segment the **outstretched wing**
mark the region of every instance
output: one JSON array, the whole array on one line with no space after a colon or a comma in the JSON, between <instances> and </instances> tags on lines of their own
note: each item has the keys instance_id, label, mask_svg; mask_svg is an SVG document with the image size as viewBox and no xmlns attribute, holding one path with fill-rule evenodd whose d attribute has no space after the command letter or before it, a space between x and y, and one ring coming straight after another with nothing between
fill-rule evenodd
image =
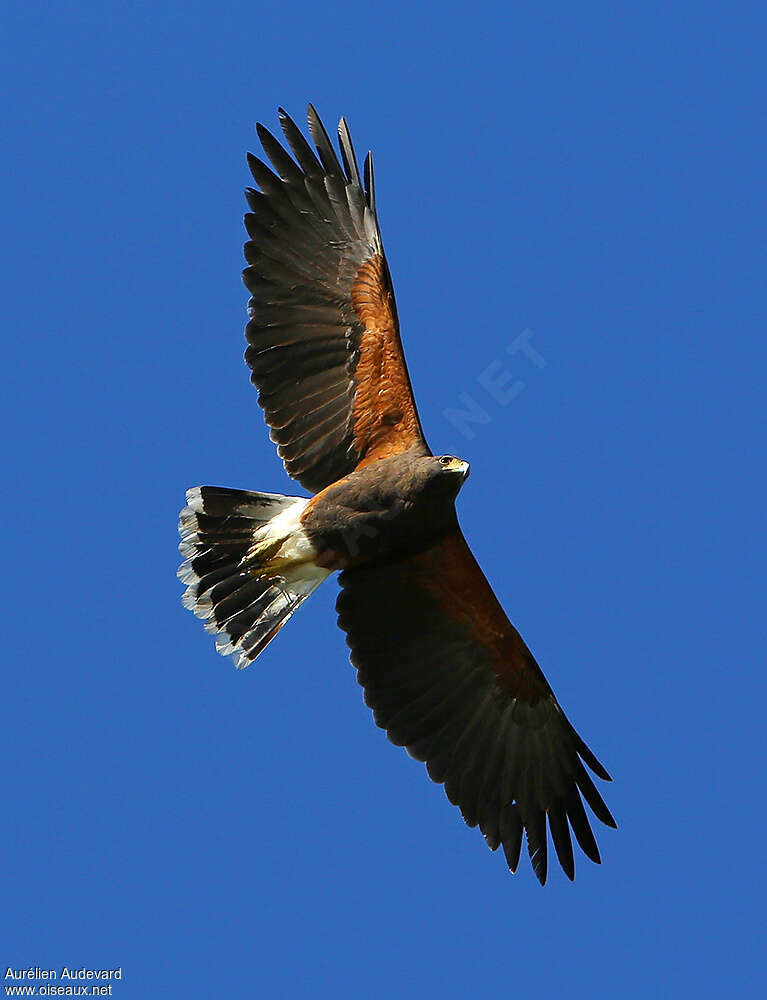
<instances>
[{"instance_id":1,"label":"outstretched wing","mask_svg":"<svg viewBox=\"0 0 767 1000\"><path fill-rule=\"evenodd\" d=\"M346 632L352 660L375 720L395 744L406 747L411 756L426 763L430 778L444 784L448 799L460 809L468 826L478 825L492 851L502 845L511 872L517 871L524 829L533 868L542 885L547 875L547 822L561 866L570 880L575 876L570 827L585 854L596 863L601 860L582 799L605 825L616 825L584 765L605 781L611 778L569 723L533 656L507 618L456 525L456 530L430 549L397 562L346 571L340 575L339 624Z\"/></svg>"},{"instance_id":2,"label":"outstretched wing","mask_svg":"<svg viewBox=\"0 0 767 1000\"><path fill-rule=\"evenodd\" d=\"M246 357L274 441L288 473L314 493L366 463L413 448L428 455L402 351L393 291L376 215L371 154L365 159L363 186L345 120L338 125L341 163L314 108L309 106L309 126L317 153L282 109L278 115L293 158L264 126L257 125L259 138L274 169L250 154L249 165L260 190L246 191L251 212L244 216L250 240L245 246L244 282L250 293Z\"/></svg>"}]
</instances>

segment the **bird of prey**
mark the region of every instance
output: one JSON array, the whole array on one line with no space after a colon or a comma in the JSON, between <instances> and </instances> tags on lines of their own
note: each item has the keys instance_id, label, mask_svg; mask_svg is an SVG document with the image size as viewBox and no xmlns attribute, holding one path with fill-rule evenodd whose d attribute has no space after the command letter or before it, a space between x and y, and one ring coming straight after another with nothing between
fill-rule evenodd
<instances>
[{"instance_id":1,"label":"bird of prey","mask_svg":"<svg viewBox=\"0 0 767 1000\"><path fill-rule=\"evenodd\" d=\"M310 499L207 486L189 489L180 521L184 605L203 619L221 654L231 654L238 669L252 663L301 604L332 572L339 571L338 619L375 721L440 783L469 826L478 826L492 851L502 846L510 871L517 871L524 833L533 869L542 885L547 877L547 825L562 869L570 880L574 877L573 833L585 855L597 864L601 859L583 802L608 827L616 825L586 768L605 781L609 775L569 722L533 656L505 614L460 531L454 500L470 471L467 462L451 455L433 455L425 440L403 354L393 288L377 218L372 158L367 155L361 175L345 120L338 125L340 159L312 105L307 119L314 148L284 110L278 113L286 146L260 124L256 130L270 165L250 154L247 161L259 189L248 188L244 282L249 292L246 359L271 436L288 473L313 495Z\"/></svg>"}]
</instances>

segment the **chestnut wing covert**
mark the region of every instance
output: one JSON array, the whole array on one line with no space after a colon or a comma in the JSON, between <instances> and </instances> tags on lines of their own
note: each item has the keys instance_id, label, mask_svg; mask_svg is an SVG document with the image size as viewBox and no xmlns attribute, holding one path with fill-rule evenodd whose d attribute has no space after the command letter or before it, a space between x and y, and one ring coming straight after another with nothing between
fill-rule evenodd
<instances>
[{"instance_id":1,"label":"chestnut wing covert","mask_svg":"<svg viewBox=\"0 0 767 1000\"><path fill-rule=\"evenodd\" d=\"M510 870L517 869L524 831L533 868L542 885L547 877L547 822L560 864L570 880L575 876L570 828L585 854L596 863L601 859L582 800L605 825L616 825L584 765L605 781L610 777L566 718L536 661L505 614L458 528L434 546L398 561L345 571L340 577L339 624L346 633L352 660L375 720L395 744L406 747L411 756L426 763L430 778L444 784L448 799L459 807L468 826L479 826L491 850L502 845Z\"/></svg>"},{"instance_id":2,"label":"chestnut wing covert","mask_svg":"<svg viewBox=\"0 0 767 1000\"><path fill-rule=\"evenodd\" d=\"M250 293L246 356L273 439L289 475L315 493L364 464L416 447L428 454L413 397L400 339L393 291L376 216L372 160L368 153L361 179L345 120L339 126L340 161L317 114L310 105L309 122L316 153L284 110L278 114L292 157L262 124L256 129L272 168L251 154L248 165L260 189L246 191L251 211L244 217L248 235L244 281Z\"/></svg>"}]
</instances>

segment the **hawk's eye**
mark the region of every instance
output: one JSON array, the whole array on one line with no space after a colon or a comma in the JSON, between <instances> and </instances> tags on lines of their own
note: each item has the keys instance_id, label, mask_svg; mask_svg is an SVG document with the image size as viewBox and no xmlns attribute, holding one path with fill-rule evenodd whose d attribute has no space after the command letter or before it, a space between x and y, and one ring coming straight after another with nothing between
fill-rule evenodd
<instances>
[{"instance_id":1,"label":"hawk's eye","mask_svg":"<svg viewBox=\"0 0 767 1000\"><path fill-rule=\"evenodd\" d=\"M442 456L439 461L442 466L446 466L450 465L453 461L452 457L446 456Z\"/></svg>"}]
</instances>

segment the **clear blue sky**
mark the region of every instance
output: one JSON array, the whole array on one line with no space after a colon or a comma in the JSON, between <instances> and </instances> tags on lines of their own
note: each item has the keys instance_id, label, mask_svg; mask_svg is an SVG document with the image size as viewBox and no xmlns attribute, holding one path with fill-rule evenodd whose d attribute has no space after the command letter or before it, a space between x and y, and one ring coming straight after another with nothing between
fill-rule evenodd
<instances>
[{"instance_id":1,"label":"clear blue sky","mask_svg":"<svg viewBox=\"0 0 767 1000\"><path fill-rule=\"evenodd\" d=\"M752 997L763 973L765 613L764 482L765 255L764 16L757 5L565 3L443 6L282 3L13 3L4 20L3 230L9 251L3 268L4 648L1 966L122 965L121 998L228 997ZM330 124L346 114L359 151L375 148L380 213L415 391L431 447L468 458L473 472L459 502L464 531L511 617L531 645L569 715L615 778L605 793L620 830L600 830L601 868L581 859L573 886L555 868L542 890L526 862L513 878L416 764L374 727L334 621L335 581L323 585L252 669L237 674L180 602L176 521L186 488L201 482L296 494L269 442L242 357L246 293L240 283L245 150L255 148L254 121L274 127L279 103L300 119L310 99ZM468 438L444 415L469 397L488 417ZM525 385L505 406L487 391L488 372ZM546 367L506 349L526 329Z\"/></svg>"}]
</instances>

